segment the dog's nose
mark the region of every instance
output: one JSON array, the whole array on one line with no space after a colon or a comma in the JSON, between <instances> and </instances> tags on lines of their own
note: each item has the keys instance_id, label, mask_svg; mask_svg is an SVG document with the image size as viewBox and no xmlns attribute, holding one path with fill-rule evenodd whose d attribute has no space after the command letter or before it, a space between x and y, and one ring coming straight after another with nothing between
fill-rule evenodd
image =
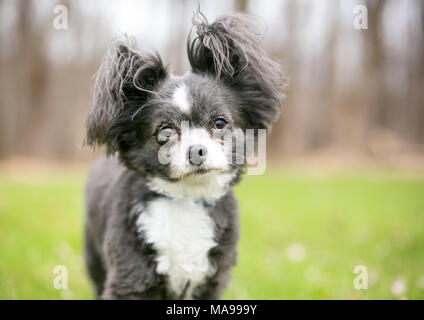
<instances>
[{"instance_id":1,"label":"dog's nose","mask_svg":"<svg viewBox=\"0 0 424 320\"><path fill-rule=\"evenodd\" d=\"M188 153L190 163L194 165L200 165L206 159L207 155L207 149L205 146L201 145L194 145L189 147L189 155Z\"/></svg>"}]
</instances>

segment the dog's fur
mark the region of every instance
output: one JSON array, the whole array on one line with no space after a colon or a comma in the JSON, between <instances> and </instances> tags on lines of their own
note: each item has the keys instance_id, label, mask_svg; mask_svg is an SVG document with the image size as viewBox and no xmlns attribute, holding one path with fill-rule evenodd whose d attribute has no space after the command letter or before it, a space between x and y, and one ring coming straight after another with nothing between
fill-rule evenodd
<instances>
[{"instance_id":1,"label":"dog's fur","mask_svg":"<svg viewBox=\"0 0 424 320\"><path fill-rule=\"evenodd\" d=\"M96 76L92 103L87 120L87 143L92 146L105 145L108 156L95 161L87 186L86 251L86 263L98 297L106 299L172 299L181 298L218 299L229 278L230 269L236 262L236 248L239 231L239 221L236 201L230 187L238 182L243 167L226 158L220 144L210 134L218 116L224 118L227 129L269 129L278 116L283 96L281 90L285 81L279 65L266 54L261 45L262 37L251 18L243 14L225 15L210 24L198 11L193 20L196 35L188 38L187 49L191 72L181 77L171 76L158 55L138 52L131 41L117 41L106 54ZM178 162L177 156L185 153L180 122L188 120L190 129L189 144L200 143L208 146L208 156L200 166ZM162 145L158 141L163 124L172 129L168 151L171 159L168 164L162 164L157 157Z\"/></svg>"}]
</instances>

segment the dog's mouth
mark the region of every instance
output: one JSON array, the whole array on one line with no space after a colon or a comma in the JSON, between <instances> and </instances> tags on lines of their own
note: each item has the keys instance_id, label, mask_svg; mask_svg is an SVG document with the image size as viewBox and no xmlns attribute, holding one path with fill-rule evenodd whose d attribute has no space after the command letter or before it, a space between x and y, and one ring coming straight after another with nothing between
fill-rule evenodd
<instances>
[{"instance_id":1,"label":"dog's mouth","mask_svg":"<svg viewBox=\"0 0 424 320\"><path fill-rule=\"evenodd\" d=\"M193 174L198 175L202 175L207 174L207 173L212 171L213 170L209 169L200 168L195 170L194 169Z\"/></svg>"},{"instance_id":2,"label":"dog's mouth","mask_svg":"<svg viewBox=\"0 0 424 320\"><path fill-rule=\"evenodd\" d=\"M198 168L186 173L179 178L185 178L191 176L203 176L209 173L216 172L214 173L219 173L223 171L222 169L218 168Z\"/></svg>"}]
</instances>

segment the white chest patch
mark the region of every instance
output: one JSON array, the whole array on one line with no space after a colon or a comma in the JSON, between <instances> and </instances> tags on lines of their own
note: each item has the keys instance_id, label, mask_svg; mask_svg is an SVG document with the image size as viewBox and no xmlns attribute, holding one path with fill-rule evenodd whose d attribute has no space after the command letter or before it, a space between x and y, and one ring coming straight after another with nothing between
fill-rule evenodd
<instances>
[{"instance_id":1,"label":"white chest patch","mask_svg":"<svg viewBox=\"0 0 424 320\"><path fill-rule=\"evenodd\" d=\"M157 251L157 273L168 275L169 283L169 288L174 292L179 295L186 289L185 298L191 298L194 289L205 280L206 277L214 273L214 269L208 258L208 253L210 249L217 245L214 239L214 222L210 217L205 207L191 202L164 199L160 198L149 203L147 207L138 215L137 224L138 231L142 233L148 243L152 244Z\"/></svg>"}]
</instances>

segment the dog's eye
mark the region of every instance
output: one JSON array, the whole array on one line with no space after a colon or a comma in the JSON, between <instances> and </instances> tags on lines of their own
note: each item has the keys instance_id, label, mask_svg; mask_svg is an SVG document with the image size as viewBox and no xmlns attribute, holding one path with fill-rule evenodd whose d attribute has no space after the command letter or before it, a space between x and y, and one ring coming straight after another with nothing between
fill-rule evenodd
<instances>
[{"instance_id":1,"label":"dog's eye","mask_svg":"<svg viewBox=\"0 0 424 320\"><path fill-rule=\"evenodd\" d=\"M173 128L169 126L165 126L161 128L158 133L157 138L159 144L163 144L167 142L174 133L175 132Z\"/></svg>"},{"instance_id":2,"label":"dog's eye","mask_svg":"<svg viewBox=\"0 0 424 320\"><path fill-rule=\"evenodd\" d=\"M213 124L214 129L222 129L226 127L228 123L224 118L221 117L214 120L214 126Z\"/></svg>"}]
</instances>

